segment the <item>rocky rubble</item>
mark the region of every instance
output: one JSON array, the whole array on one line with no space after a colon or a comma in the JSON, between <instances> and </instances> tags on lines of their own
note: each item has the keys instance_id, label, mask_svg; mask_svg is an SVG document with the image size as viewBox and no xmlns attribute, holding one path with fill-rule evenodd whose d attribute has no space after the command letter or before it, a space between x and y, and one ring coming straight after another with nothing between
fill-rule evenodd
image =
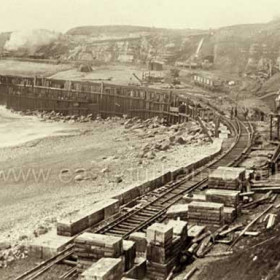
<instances>
[{"instance_id":1,"label":"rocky rubble","mask_svg":"<svg viewBox=\"0 0 280 280\"><path fill-rule=\"evenodd\" d=\"M5 268L12 263L17 260L25 258L28 256L28 252L25 246L23 245L17 245L13 247L11 247L11 245L5 242L1 242L0 245L0 268Z\"/></svg>"},{"instance_id":2,"label":"rocky rubble","mask_svg":"<svg viewBox=\"0 0 280 280\"><path fill-rule=\"evenodd\" d=\"M100 115L94 116L93 114L81 115L65 115L59 112L51 111L52 112L33 110L35 111L29 110L27 110L23 112L20 112L20 114L30 116L35 116L41 119L41 121L46 122L59 122L72 124L73 123L88 123L94 121L117 121L124 120L128 117L124 114L123 117L109 117L105 119L102 119Z\"/></svg>"},{"instance_id":3,"label":"rocky rubble","mask_svg":"<svg viewBox=\"0 0 280 280\"><path fill-rule=\"evenodd\" d=\"M164 120L157 117L154 118L148 119L143 121L139 119L135 118L127 120L124 124L125 129L127 134L134 134L141 139L150 138L150 140L141 147L138 155L139 158L154 159L156 156L157 152L164 152L175 147L179 145L199 145L206 142L210 142L206 135L202 133L202 130L200 126L197 122L191 122L179 124L168 126L164 125ZM210 122L211 123L205 123L205 125L213 137L214 131L214 123Z\"/></svg>"},{"instance_id":4,"label":"rocky rubble","mask_svg":"<svg viewBox=\"0 0 280 280\"><path fill-rule=\"evenodd\" d=\"M92 121L94 119L92 114L89 114L85 116L71 115L63 115L62 113L53 111L49 112L43 111L44 112L34 111L26 110L28 111L24 112L24 115L31 115L39 117L42 121L51 122L53 121L67 123L65 122L71 123L80 122L78 123L83 123Z\"/></svg>"}]
</instances>

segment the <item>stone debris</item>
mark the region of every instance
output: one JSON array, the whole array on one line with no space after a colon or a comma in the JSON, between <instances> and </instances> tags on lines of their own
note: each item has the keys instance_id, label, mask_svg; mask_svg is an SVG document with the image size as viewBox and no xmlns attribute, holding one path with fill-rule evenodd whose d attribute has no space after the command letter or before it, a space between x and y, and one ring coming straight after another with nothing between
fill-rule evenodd
<instances>
[{"instance_id":1,"label":"stone debris","mask_svg":"<svg viewBox=\"0 0 280 280\"><path fill-rule=\"evenodd\" d=\"M81 280L121 280L124 270L124 264L121 258L102 258L97 262L93 264L85 271L81 274Z\"/></svg>"},{"instance_id":2,"label":"stone debris","mask_svg":"<svg viewBox=\"0 0 280 280\"><path fill-rule=\"evenodd\" d=\"M204 135L200 126L197 122L191 122L173 125L171 126L166 126L163 120L157 117L154 118L145 120L145 121L135 118L127 120L124 125L127 134L132 133L133 135L142 139L145 138L154 138L148 143L143 145L140 149L139 158L154 159L157 153L167 151L178 145L196 144L204 142L209 142L209 140L205 134ZM214 127L212 122L208 123L204 123L208 130L211 135L213 135Z\"/></svg>"},{"instance_id":3,"label":"stone debris","mask_svg":"<svg viewBox=\"0 0 280 280\"><path fill-rule=\"evenodd\" d=\"M14 262L14 261L26 258L27 256L28 258L28 251L26 247L22 245L18 245L11 247L11 245L10 244L5 242L1 242L0 247L0 268L5 268Z\"/></svg>"}]
</instances>

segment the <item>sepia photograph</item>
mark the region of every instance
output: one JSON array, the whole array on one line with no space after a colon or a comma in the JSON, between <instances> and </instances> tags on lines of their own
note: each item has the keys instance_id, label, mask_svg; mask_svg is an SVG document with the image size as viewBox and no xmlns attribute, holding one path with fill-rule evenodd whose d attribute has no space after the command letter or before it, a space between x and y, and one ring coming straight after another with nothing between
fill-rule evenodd
<instances>
[{"instance_id":1,"label":"sepia photograph","mask_svg":"<svg viewBox=\"0 0 280 280\"><path fill-rule=\"evenodd\" d=\"M274 0L29 0L0 0L0 280L280 280L280 126L280 1Z\"/></svg>"}]
</instances>

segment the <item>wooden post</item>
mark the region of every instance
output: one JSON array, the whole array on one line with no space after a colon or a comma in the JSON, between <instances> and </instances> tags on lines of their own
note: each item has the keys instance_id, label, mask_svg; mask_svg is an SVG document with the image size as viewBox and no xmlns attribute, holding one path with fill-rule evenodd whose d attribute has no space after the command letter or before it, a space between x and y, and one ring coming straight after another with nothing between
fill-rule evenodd
<instances>
[{"instance_id":1,"label":"wooden post","mask_svg":"<svg viewBox=\"0 0 280 280\"><path fill-rule=\"evenodd\" d=\"M279 133L280 135L279 126L279 115L277 115L277 140L279 140Z\"/></svg>"},{"instance_id":2,"label":"wooden post","mask_svg":"<svg viewBox=\"0 0 280 280\"><path fill-rule=\"evenodd\" d=\"M273 126L273 116L274 115L270 114L270 138L271 142L273 139L272 140L273 136L273 132L272 134Z\"/></svg>"},{"instance_id":3,"label":"wooden post","mask_svg":"<svg viewBox=\"0 0 280 280\"><path fill-rule=\"evenodd\" d=\"M220 118L221 117L217 116L215 124L215 137L219 137L219 130L220 122Z\"/></svg>"},{"instance_id":4,"label":"wooden post","mask_svg":"<svg viewBox=\"0 0 280 280\"><path fill-rule=\"evenodd\" d=\"M199 116L198 115L197 119L203 131L209 139L212 144L213 142L213 140L210 135L207 129L202 122Z\"/></svg>"}]
</instances>

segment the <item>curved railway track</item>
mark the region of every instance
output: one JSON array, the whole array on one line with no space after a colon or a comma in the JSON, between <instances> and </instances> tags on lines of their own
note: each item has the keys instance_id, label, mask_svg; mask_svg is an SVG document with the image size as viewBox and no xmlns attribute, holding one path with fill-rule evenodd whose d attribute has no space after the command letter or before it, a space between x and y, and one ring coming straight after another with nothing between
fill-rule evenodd
<instances>
[{"instance_id":1,"label":"curved railway track","mask_svg":"<svg viewBox=\"0 0 280 280\"><path fill-rule=\"evenodd\" d=\"M169 207L179 201L184 195L207 185L207 181L209 170L213 170L219 166L237 166L248 152L252 143L253 129L250 123L244 123L238 120L231 121L224 119L228 126L235 134L235 140L231 147L214 161L194 172L167 184L158 190L149 193L153 199L141 206L116 218L108 224L86 230L92 232L120 236L125 239L133 232L138 231L144 231L150 225L156 221L163 221L166 217L166 212ZM68 248L52 258L47 260L16 278L16 280L32 280L36 279L48 270L53 266L64 261L73 254L73 244ZM66 279L77 271L73 268L57 279Z\"/></svg>"},{"instance_id":2,"label":"curved railway track","mask_svg":"<svg viewBox=\"0 0 280 280\"><path fill-rule=\"evenodd\" d=\"M223 154L217 159L194 173L176 181L168 184L163 187L164 189L162 193L158 194L157 193L151 194L156 196L153 200L133 211L124 214L108 224L96 229L92 229L91 232L120 236L126 239L132 232L144 230L155 221L161 221L165 219L166 210L172 205L180 200L184 195L207 185L207 181L209 170L213 170L220 166L238 166L250 148L253 135L253 129L250 123L244 123L236 119L233 125L231 122L232 128L236 134L236 139L228 151Z\"/></svg>"}]
</instances>

